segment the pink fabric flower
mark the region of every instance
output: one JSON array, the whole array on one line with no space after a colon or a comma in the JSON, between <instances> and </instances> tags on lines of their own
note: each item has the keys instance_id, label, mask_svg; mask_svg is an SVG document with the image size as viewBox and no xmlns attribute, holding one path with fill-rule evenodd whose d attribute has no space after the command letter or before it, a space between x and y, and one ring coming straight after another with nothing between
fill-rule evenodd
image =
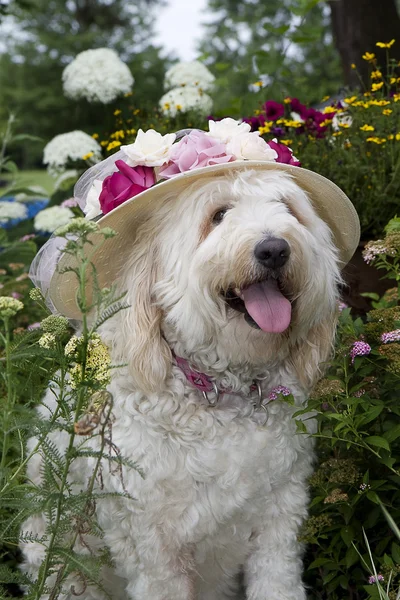
<instances>
[{"instance_id":1,"label":"pink fabric flower","mask_svg":"<svg viewBox=\"0 0 400 600\"><path fill-rule=\"evenodd\" d=\"M155 184L154 168L150 167L142 166L131 167L121 160L117 160L115 164L118 167L119 171L105 178L103 182L102 190L99 197L100 206L103 214L106 214L127 200L137 195Z\"/></svg>"},{"instance_id":2,"label":"pink fabric flower","mask_svg":"<svg viewBox=\"0 0 400 600\"><path fill-rule=\"evenodd\" d=\"M227 153L226 145L201 131L192 131L190 134L184 137L176 144L172 148L169 163L161 168L159 172L159 177L167 179L179 174L185 172L198 168L222 163L226 163L234 160L234 156Z\"/></svg>"},{"instance_id":3,"label":"pink fabric flower","mask_svg":"<svg viewBox=\"0 0 400 600\"><path fill-rule=\"evenodd\" d=\"M276 162L281 163L288 164L301 167L301 163L295 158L291 149L283 144L277 142L277 141L272 140L267 143L272 149L276 151L277 155Z\"/></svg>"}]
</instances>

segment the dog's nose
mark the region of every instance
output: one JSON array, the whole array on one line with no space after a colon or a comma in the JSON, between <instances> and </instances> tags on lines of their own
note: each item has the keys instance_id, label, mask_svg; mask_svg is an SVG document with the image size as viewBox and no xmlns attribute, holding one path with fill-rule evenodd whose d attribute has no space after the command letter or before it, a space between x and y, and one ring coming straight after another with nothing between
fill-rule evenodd
<instances>
[{"instance_id":1,"label":"dog's nose","mask_svg":"<svg viewBox=\"0 0 400 600\"><path fill-rule=\"evenodd\" d=\"M257 244L254 250L254 254L256 258L262 265L271 269L277 269L283 266L288 260L290 253L290 248L288 243L283 238L269 238L264 240L263 240Z\"/></svg>"}]
</instances>

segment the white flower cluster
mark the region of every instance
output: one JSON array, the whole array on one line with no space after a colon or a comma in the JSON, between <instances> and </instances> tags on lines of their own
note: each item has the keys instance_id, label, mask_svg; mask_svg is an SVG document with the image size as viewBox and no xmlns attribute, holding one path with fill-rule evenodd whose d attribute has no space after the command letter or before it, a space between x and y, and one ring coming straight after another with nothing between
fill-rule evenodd
<instances>
[{"instance_id":1,"label":"white flower cluster","mask_svg":"<svg viewBox=\"0 0 400 600\"><path fill-rule=\"evenodd\" d=\"M198 61L191 62L182 62L175 65L168 70L165 76L164 85L165 89L169 90L161 99L159 103L160 108L165 116L174 117L180 112L185 113L191 111L195 111L204 116L210 113L212 109L212 99L204 92L212 89L215 78L212 74L203 64Z\"/></svg>"},{"instance_id":2,"label":"white flower cluster","mask_svg":"<svg viewBox=\"0 0 400 600\"><path fill-rule=\"evenodd\" d=\"M19 202L0 201L0 224L6 223L10 220L15 219L23 219L27 217L27 207L23 204Z\"/></svg>"},{"instance_id":3,"label":"white flower cluster","mask_svg":"<svg viewBox=\"0 0 400 600\"><path fill-rule=\"evenodd\" d=\"M87 134L80 130L76 130L71 132L60 134L54 137L44 148L43 163L48 166L48 170L52 175L56 176L64 171L70 162L80 161L84 158L94 164L101 159L101 148L97 141Z\"/></svg>"},{"instance_id":4,"label":"white flower cluster","mask_svg":"<svg viewBox=\"0 0 400 600\"><path fill-rule=\"evenodd\" d=\"M188 87L175 88L164 94L160 100L159 105L160 109L165 116L171 117L175 117L179 112L184 113L191 111L195 111L205 116L211 112L213 104L212 100L209 95L206 94L194 86L186 86Z\"/></svg>"},{"instance_id":5,"label":"white flower cluster","mask_svg":"<svg viewBox=\"0 0 400 600\"><path fill-rule=\"evenodd\" d=\"M209 91L212 89L215 78L209 70L200 61L193 61L191 62L181 62L171 67L166 73L164 82L164 86L166 90L183 86L197 87L204 91Z\"/></svg>"},{"instance_id":6,"label":"white flower cluster","mask_svg":"<svg viewBox=\"0 0 400 600\"><path fill-rule=\"evenodd\" d=\"M69 208L58 206L52 206L54 207L47 208L39 212L34 219L34 229L39 232L44 233L53 233L57 228L65 225L74 217L74 213Z\"/></svg>"},{"instance_id":7,"label":"white flower cluster","mask_svg":"<svg viewBox=\"0 0 400 600\"><path fill-rule=\"evenodd\" d=\"M64 70L62 76L64 93L68 97L76 100L85 99L89 102L98 102L104 104L109 104L122 94L130 92L134 81L133 77L127 65L122 61L114 50L102 48L81 52Z\"/></svg>"}]
</instances>

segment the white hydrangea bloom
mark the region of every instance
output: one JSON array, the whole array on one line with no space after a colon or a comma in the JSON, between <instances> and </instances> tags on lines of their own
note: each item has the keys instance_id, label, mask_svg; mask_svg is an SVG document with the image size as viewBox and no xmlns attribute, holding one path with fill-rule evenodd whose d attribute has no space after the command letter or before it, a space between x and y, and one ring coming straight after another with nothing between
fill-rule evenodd
<instances>
[{"instance_id":1,"label":"white hydrangea bloom","mask_svg":"<svg viewBox=\"0 0 400 600\"><path fill-rule=\"evenodd\" d=\"M57 228L65 225L74 217L74 213L69 208L58 206L52 206L54 207L47 208L39 212L34 219L34 229L39 232L49 233L53 233Z\"/></svg>"},{"instance_id":2,"label":"white hydrangea bloom","mask_svg":"<svg viewBox=\"0 0 400 600\"><path fill-rule=\"evenodd\" d=\"M200 61L193 61L191 62L181 62L171 67L166 73L164 83L165 89L167 90L178 87L187 86L197 87L204 91L211 91L215 77Z\"/></svg>"},{"instance_id":3,"label":"white hydrangea bloom","mask_svg":"<svg viewBox=\"0 0 400 600\"><path fill-rule=\"evenodd\" d=\"M134 81L133 77L128 67L119 57L115 51L107 48L98 48L100 49L89 50L79 53L76 57L64 70L62 76L64 93L68 97L76 100L85 99L89 102L98 102L104 104L108 104L123 94L130 92Z\"/></svg>"},{"instance_id":4,"label":"white hydrangea bloom","mask_svg":"<svg viewBox=\"0 0 400 600\"><path fill-rule=\"evenodd\" d=\"M14 202L0 201L0 224L5 223L12 219L23 219L27 217L27 207L23 204L19 202Z\"/></svg>"},{"instance_id":5,"label":"white hydrangea bloom","mask_svg":"<svg viewBox=\"0 0 400 600\"><path fill-rule=\"evenodd\" d=\"M44 148L43 163L48 166L48 170L52 175L56 176L61 173L64 172L69 162L81 160L88 155L93 154L88 160L94 164L101 159L101 147L96 140L79 129L71 132L60 134L54 137Z\"/></svg>"},{"instance_id":6,"label":"white hydrangea bloom","mask_svg":"<svg viewBox=\"0 0 400 600\"><path fill-rule=\"evenodd\" d=\"M176 133L163 135L154 130L150 129L145 132L140 128L134 143L128 145L124 145L120 148L128 157L127 163L131 166L141 165L151 167L160 166L168 162L171 148L176 138Z\"/></svg>"},{"instance_id":7,"label":"white hydrangea bloom","mask_svg":"<svg viewBox=\"0 0 400 600\"><path fill-rule=\"evenodd\" d=\"M185 86L187 87L175 88L164 94L160 100L159 105L160 109L165 116L174 117L178 112L185 113L191 111L196 111L205 116L211 112L213 104L212 99L207 94L203 93L197 88L193 86Z\"/></svg>"}]
</instances>

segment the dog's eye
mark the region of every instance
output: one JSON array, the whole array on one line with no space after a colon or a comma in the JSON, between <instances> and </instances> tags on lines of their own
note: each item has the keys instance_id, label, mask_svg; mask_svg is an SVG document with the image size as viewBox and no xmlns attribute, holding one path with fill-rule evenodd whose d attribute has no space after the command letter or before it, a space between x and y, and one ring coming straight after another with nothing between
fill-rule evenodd
<instances>
[{"instance_id":1,"label":"dog's eye","mask_svg":"<svg viewBox=\"0 0 400 600\"><path fill-rule=\"evenodd\" d=\"M228 208L224 208L219 210L213 215L212 222L214 225L217 225L221 223L225 215L228 210Z\"/></svg>"}]
</instances>

